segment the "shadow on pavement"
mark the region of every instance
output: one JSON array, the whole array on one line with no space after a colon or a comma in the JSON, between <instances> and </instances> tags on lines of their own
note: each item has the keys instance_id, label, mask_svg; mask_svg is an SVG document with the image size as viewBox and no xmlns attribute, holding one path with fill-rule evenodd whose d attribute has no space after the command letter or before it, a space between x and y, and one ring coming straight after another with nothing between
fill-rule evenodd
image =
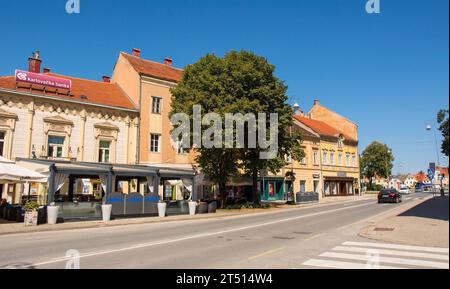
<instances>
[{"instance_id":1,"label":"shadow on pavement","mask_svg":"<svg viewBox=\"0 0 450 289\"><path fill-rule=\"evenodd\" d=\"M449 197L447 196L445 197L436 197L428 200L399 215L399 216L403 216L418 217L436 219L445 221L449 221Z\"/></svg>"}]
</instances>

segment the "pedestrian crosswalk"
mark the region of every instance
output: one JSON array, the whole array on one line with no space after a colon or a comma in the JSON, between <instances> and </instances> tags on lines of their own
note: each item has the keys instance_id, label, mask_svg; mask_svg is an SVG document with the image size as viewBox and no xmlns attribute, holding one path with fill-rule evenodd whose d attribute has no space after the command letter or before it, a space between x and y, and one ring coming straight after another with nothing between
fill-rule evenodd
<instances>
[{"instance_id":1,"label":"pedestrian crosswalk","mask_svg":"<svg viewBox=\"0 0 450 289\"><path fill-rule=\"evenodd\" d=\"M416 246L370 242L351 242L349 241L333 248L329 251L321 254L316 258L308 260L301 265L306 267L352 269L406 269L410 268L439 269L449 269L449 248L443 248Z\"/></svg>"}]
</instances>

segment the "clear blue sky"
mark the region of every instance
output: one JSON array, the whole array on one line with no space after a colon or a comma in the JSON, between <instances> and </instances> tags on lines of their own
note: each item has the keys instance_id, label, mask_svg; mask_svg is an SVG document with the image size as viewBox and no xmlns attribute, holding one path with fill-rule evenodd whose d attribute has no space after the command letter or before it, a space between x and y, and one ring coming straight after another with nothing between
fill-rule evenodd
<instances>
[{"instance_id":1,"label":"clear blue sky","mask_svg":"<svg viewBox=\"0 0 450 289\"><path fill-rule=\"evenodd\" d=\"M359 124L361 148L376 139L393 147L396 158L395 172L414 172L426 168L428 162L437 160L433 135L425 130L427 122L435 123L436 114L440 108L448 108L449 84L449 0L381 0L381 15L365 14L365 0L306 0L284 1L250 0L203 1L199 0L172 1L104 0L81 0L81 15L68 15L65 11L65 0L0 1L0 24L2 28L0 50L0 75L12 75L15 68L26 68L26 59L34 49L40 49L45 66L58 73L99 80L102 75L111 73L119 51L129 51L133 47L141 48L143 57L159 61L166 56L172 57L176 66L183 67L209 52L221 55L232 49L246 49L268 58L277 68L276 74L288 84L292 103L297 100L306 111L315 99ZM448 160L441 157L441 162L448 165Z\"/></svg>"}]
</instances>

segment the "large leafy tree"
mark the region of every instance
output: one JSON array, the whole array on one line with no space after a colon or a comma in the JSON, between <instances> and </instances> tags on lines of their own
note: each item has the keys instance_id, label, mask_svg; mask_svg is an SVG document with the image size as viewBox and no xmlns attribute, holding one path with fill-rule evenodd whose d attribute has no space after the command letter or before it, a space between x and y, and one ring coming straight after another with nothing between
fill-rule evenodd
<instances>
[{"instance_id":1,"label":"large leafy tree","mask_svg":"<svg viewBox=\"0 0 450 289\"><path fill-rule=\"evenodd\" d=\"M442 133L443 138L442 149L442 153L446 155L447 156L449 156L449 110L441 110L438 114L438 123L440 124L440 128L439 129Z\"/></svg>"},{"instance_id":2,"label":"large leafy tree","mask_svg":"<svg viewBox=\"0 0 450 289\"><path fill-rule=\"evenodd\" d=\"M369 188L372 189L373 179L375 176L386 177L390 176L392 172L393 166L394 157L391 149L387 145L374 141L363 151L361 158L361 171L362 175L368 178L369 182Z\"/></svg>"},{"instance_id":3,"label":"large leafy tree","mask_svg":"<svg viewBox=\"0 0 450 289\"><path fill-rule=\"evenodd\" d=\"M234 114L240 113L244 115L252 113L258 117L258 113L266 113L267 117L272 113L278 113L278 147L276 153L276 158L269 160L260 160L260 152L265 151L259 145L255 148L250 148L247 133L251 128L247 122L245 126L245 146L236 149L225 148L225 129L221 138L222 148L193 147L195 134L191 132L191 141L189 149L193 149L198 153L196 160L202 168L203 173L218 185L222 198L224 195L225 185L231 176L243 172L253 176L253 199L258 202L257 182L258 170L265 169L276 172L286 164L284 156L290 154L295 159L300 159L303 153L299 145L300 135L296 133L289 134L290 128L293 124L292 118L293 112L290 106L286 104L287 98L286 93L287 87L274 74L275 67L268 63L266 59L246 51L231 51L222 58L209 54L203 57L196 63L186 67L181 81L172 90L172 108L171 115L182 112L190 116L192 130L194 119L194 105L201 105L202 114L215 113L225 119L225 115L229 113ZM270 124L268 120L266 134L270 134ZM210 126L202 126L203 135ZM233 144L236 140L236 131L235 130L232 137Z\"/></svg>"}]
</instances>

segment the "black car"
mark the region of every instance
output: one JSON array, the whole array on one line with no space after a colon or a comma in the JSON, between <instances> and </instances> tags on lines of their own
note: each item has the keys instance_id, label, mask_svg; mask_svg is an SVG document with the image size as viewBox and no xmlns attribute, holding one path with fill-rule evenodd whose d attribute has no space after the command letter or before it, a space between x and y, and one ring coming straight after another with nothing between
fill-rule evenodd
<instances>
[{"instance_id":1,"label":"black car","mask_svg":"<svg viewBox=\"0 0 450 289\"><path fill-rule=\"evenodd\" d=\"M378 195L378 203L398 203L402 202L402 197L401 193L394 189L384 189L386 190L381 190Z\"/></svg>"}]
</instances>

